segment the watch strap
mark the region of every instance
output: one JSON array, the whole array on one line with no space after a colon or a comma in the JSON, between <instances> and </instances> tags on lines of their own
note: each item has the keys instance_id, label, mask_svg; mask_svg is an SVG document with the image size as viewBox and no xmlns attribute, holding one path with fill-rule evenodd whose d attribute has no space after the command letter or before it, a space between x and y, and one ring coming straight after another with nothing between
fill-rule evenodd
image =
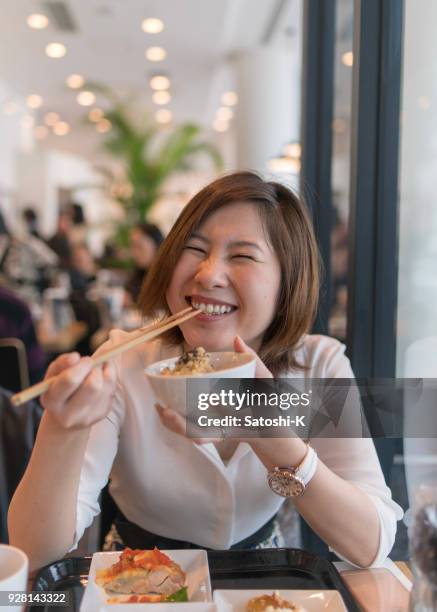
<instances>
[{"instance_id":1,"label":"watch strap","mask_svg":"<svg viewBox=\"0 0 437 612\"><path fill-rule=\"evenodd\" d=\"M308 444L308 449L304 459L298 467L294 473L301 478L306 486L314 476L317 467L318 457L316 451Z\"/></svg>"}]
</instances>

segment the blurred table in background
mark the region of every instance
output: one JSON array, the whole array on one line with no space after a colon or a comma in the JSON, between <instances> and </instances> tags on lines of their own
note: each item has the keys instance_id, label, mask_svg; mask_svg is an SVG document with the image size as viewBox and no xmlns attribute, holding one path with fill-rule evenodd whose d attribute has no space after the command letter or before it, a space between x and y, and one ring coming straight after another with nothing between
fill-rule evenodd
<instances>
[{"instance_id":1,"label":"blurred table in background","mask_svg":"<svg viewBox=\"0 0 437 612\"><path fill-rule=\"evenodd\" d=\"M87 333L88 329L86 324L84 322L76 321L71 321L62 329L54 331L50 331L43 325L38 325L37 330L38 341L45 352L55 354L73 351L79 341L83 339Z\"/></svg>"}]
</instances>

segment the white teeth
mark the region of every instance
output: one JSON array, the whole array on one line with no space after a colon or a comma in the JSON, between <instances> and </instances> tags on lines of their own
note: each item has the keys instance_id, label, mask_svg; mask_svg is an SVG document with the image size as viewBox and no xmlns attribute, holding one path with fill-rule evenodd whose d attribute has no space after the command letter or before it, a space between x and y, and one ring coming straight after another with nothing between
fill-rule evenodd
<instances>
[{"instance_id":1,"label":"white teeth","mask_svg":"<svg viewBox=\"0 0 437 612\"><path fill-rule=\"evenodd\" d=\"M197 309L207 313L217 315L226 313L231 312L232 308L231 306L222 305L214 304L216 305L202 303L192 302L192 306Z\"/></svg>"}]
</instances>

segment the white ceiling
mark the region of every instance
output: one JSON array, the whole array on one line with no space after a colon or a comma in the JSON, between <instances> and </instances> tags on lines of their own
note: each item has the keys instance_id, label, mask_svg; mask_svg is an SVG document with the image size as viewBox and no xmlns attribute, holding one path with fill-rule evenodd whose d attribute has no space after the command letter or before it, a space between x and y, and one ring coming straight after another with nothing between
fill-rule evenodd
<instances>
[{"instance_id":1,"label":"white ceiling","mask_svg":"<svg viewBox=\"0 0 437 612\"><path fill-rule=\"evenodd\" d=\"M45 6L53 0L2 0L0 10L0 81L6 82L17 95L41 94L45 105L35 114L38 121L47 111L56 111L73 126L72 133L63 137L50 136L49 145L91 156L98 143L91 127L80 126L80 120L88 111L75 102L77 92L66 88L65 79L71 73L82 73L87 80L101 82L119 91L139 95L144 107L154 111L148 79L155 72L164 71L171 79L172 100L168 106L173 112L175 122L194 121L210 129L213 116L220 103L220 94L233 84L228 66L233 54L263 44L299 45L299 5L303 0L63 0L77 28L74 32L65 32L58 29L52 21L45 30L31 30L25 21L29 14L42 12L50 16ZM145 34L141 28L141 21L147 17L160 17L165 23L164 32L155 35ZM67 55L61 59L46 58L44 48L50 42L61 42L67 46ZM164 46L168 57L162 62L148 62L144 54L148 46Z\"/></svg>"}]
</instances>

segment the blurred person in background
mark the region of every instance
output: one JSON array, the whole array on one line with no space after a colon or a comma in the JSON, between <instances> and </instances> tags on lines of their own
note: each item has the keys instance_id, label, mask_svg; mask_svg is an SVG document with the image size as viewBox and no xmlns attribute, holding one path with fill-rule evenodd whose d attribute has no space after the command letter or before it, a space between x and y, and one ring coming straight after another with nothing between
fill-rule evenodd
<instances>
[{"instance_id":1,"label":"blurred person in background","mask_svg":"<svg viewBox=\"0 0 437 612\"><path fill-rule=\"evenodd\" d=\"M87 245L79 243L72 246L71 255L71 266L69 271L71 287L73 291L79 290L85 292L96 279L97 266L91 253Z\"/></svg>"},{"instance_id":2,"label":"blurred person in background","mask_svg":"<svg viewBox=\"0 0 437 612\"><path fill-rule=\"evenodd\" d=\"M38 229L38 215L32 207L26 207L23 211L22 216L27 232L37 238L41 240L42 239Z\"/></svg>"},{"instance_id":3,"label":"blurred person in background","mask_svg":"<svg viewBox=\"0 0 437 612\"><path fill-rule=\"evenodd\" d=\"M61 210L58 219L57 229L55 233L47 242L48 246L58 255L61 267L65 268L69 268L71 261L71 242L69 234L73 223L72 220L71 213L67 210Z\"/></svg>"},{"instance_id":4,"label":"blurred person in background","mask_svg":"<svg viewBox=\"0 0 437 612\"><path fill-rule=\"evenodd\" d=\"M30 309L24 301L15 293L4 286L0 285L0 338L18 338L24 343L26 350L27 361L29 372L29 376L31 384L35 383L42 379L47 364L46 357L38 342Z\"/></svg>"},{"instance_id":5,"label":"blurred person in background","mask_svg":"<svg viewBox=\"0 0 437 612\"><path fill-rule=\"evenodd\" d=\"M130 234L130 249L132 258L135 266L125 288L132 302L136 304L143 281L150 267L163 240L163 236L159 228L155 225L147 223L142 223L134 226Z\"/></svg>"},{"instance_id":6,"label":"blurred person in background","mask_svg":"<svg viewBox=\"0 0 437 612\"><path fill-rule=\"evenodd\" d=\"M0 278L4 284L8 285L24 299L28 304L39 302L43 291L49 286L58 266L59 262L55 252L40 239L33 235L26 232L20 235L10 232L3 218L0 227Z\"/></svg>"},{"instance_id":7,"label":"blurred person in background","mask_svg":"<svg viewBox=\"0 0 437 612\"><path fill-rule=\"evenodd\" d=\"M100 312L98 304L88 295L88 291L96 280L97 267L93 257L87 245L79 243L71 246L71 253L70 266L68 270L71 285L70 302L77 320L86 323L87 327L87 333L79 342L75 348L81 355L88 355L93 349L90 343L93 335L99 330L102 324L102 316Z\"/></svg>"},{"instance_id":8,"label":"blurred person in background","mask_svg":"<svg viewBox=\"0 0 437 612\"><path fill-rule=\"evenodd\" d=\"M72 222L68 230L68 235L71 245L82 245L88 243L88 229L83 207L79 204L75 202L70 202L67 206L66 211L70 216Z\"/></svg>"}]
</instances>

